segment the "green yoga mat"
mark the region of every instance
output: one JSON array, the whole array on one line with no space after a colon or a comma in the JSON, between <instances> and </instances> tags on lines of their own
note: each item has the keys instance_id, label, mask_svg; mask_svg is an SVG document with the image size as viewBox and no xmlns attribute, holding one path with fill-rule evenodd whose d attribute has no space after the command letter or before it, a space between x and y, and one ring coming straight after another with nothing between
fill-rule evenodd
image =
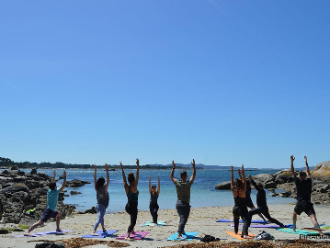
<instances>
[{"instance_id":1,"label":"green yoga mat","mask_svg":"<svg viewBox=\"0 0 330 248\"><path fill-rule=\"evenodd\" d=\"M156 224L149 221L147 221L143 223L139 226L155 226ZM166 221L158 221L157 224L157 226L165 226L166 225Z\"/></svg>"},{"instance_id":2,"label":"green yoga mat","mask_svg":"<svg viewBox=\"0 0 330 248\"><path fill-rule=\"evenodd\" d=\"M295 232L290 228L278 228L280 229L276 229L276 230L283 232L295 234L299 235L312 236L319 236L319 233L317 231L305 230L300 229L296 229L296 232ZM327 232L323 232L325 233L323 234L330 235L330 232L329 231L325 231Z\"/></svg>"}]
</instances>

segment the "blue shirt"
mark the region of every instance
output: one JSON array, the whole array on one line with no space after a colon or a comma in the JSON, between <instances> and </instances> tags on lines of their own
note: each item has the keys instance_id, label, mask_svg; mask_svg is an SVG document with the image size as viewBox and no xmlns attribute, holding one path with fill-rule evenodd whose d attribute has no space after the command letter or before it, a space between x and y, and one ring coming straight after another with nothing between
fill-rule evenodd
<instances>
[{"instance_id":1,"label":"blue shirt","mask_svg":"<svg viewBox=\"0 0 330 248\"><path fill-rule=\"evenodd\" d=\"M59 189L53 189L55 190L48 189L47 196L47 208L54 211L56 210L56 207L58 202L58 198L60 191Z\"/></svg>"}]
</instances>

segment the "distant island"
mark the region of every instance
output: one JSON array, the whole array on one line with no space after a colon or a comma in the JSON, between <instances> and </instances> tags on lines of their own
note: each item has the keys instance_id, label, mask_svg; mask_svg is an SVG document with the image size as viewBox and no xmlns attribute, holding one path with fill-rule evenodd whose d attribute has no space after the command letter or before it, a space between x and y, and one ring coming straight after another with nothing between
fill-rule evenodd
<instances>
[{"instance_id":1,"label":"distant island","mask_svg":"<svg viewBox=\"0 0 330 248\"><path fill-rule=\"evenodd\" d=\"M95 166L91 164L75 164L59 162L54 163L46 162L39 162L41 163L24 161L25 162L15 162L8 158L0 157L0 169L6 169L16 167L20 169L41 168L47 168L51 169L53 168L76 169L90 169ZM172 169L172 164L146 164L144 165L140 165L140 169L163 170L167 170ZM196 164L196 168L201 170L204 169L213 169L230 170L232 166L208 165L200 164ZM191 164L176 163L177 169L190 169L192 168ZM108 164L109 170L115 170L120 169L120 165L112 165ZM137 165L124 165L124 169L135 169ZM246 168L246 171L255 171L261 169L255 168ZM278 170L280 169L263 168L261 170ZM105 165L97 165L98 168L103 168ZM235 170L241 167L234 166Z\"/></svg>"}]
</instances>

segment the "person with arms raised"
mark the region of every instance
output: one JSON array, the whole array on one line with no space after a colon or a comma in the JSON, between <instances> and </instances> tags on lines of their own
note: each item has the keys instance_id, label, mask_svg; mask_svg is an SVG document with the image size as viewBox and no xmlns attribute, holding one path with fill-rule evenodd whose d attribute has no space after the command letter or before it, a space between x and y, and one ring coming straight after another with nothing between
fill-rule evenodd
<instances>
[{"instance_id":1,"label":"person with arms raised","mask_svg":"<svg viewBox=\"0 0 330 248\"><path fill-rule=\"evenodd\" d=\"M138 213L138 200L139 192L137 186L138 188L139 176L139 159L136 159L137 169L136 174L136 178L133 172L129 173L127 179L129 183L130 184L127 183L125 174L122 163L120 162L122 173L124 186L128 201L125 208L126 212L130 215L130 224L128 228L127 234L125 239L130 239L130 233L134 234L135 233L134 228L135 227Z\"/></svg>"},{"instance_id":2,"label":"person with arms raised","mask_svg":"<svg viewBox=\"0 0 330 248\"><path fill-rule=\"evenodd\" d=\"M311 201L312 185L312 181L310 172L306 156L304 156L306 168L306 172L303 171L299 172L299 178L297 178L295 172L293 163L295 159L293 155L291 155L291 173L294 180L296 186L297 196L297 202L293 214L293 231L296 231L296 226L297 216L304 212L309 216L314 226L315 230L317 230L321 236L325 236L320 228L316 218L316 214L313 205Z\"/></svg>"},{"instance_id":3,"label":"person with arms raised","mask_svg":"<svg viewBox=\"0 0 330 248\"><path fill-rule=\"evenodd\" d=\"M151 214L153 219L153 223L157 224L158 212L159 207L158 203L158 199L160 192L160 179L158 175L158 188L157 190L156 185L152 185L151 187L151 175L149 178L149 185L150 199L150 203L149 207L150 211Z\"/></svg>"},{"instance_id":4,"label":"person with arms raised","mask_svg":"<svg viewBox=\"0 0 330 248\"><path fill-rule=\"evenodd\" d=\"M233 195L235 204L233 208L234 226L234 230L236 235L238 232L239 222L239 218L241 217L243 221L243 229L241 237L247 239L252 239L252 237L248 235L248 230L250 222L250 219L248 214L248 210L246 204L246 179L245 174L244 167L242 164L242 170L241 168L242 175L242 179L238 179L234 180L234 169L232 165L231 168L231 188Z\"/></svg>"},{"instance_id":5,"label":"person with arms raised","mask_svg":"<svg viewBox=\"0 0 330 248\"><path fill-rule=\"evenodd\" d=\"M189 217L191 205L190 207L190 192L191 186L194 182L196 175L195 159L191 163L193 167L193 173L189 180L187 181L188 177L187 172L184 170L181 171L180 176L181 180L176 179L174 176L174 172L176 168L176 165L173 159L172 163L173 167L171 172L170 177L172 181L176 187L177 197L176 209L180 218L178 229L178 234L177 239L181 239L185 238L181 235L185 234L185 226Z\"/></svg>"},{"instance_id":6,"label":"person with arms raised","mask_svg":"<svg viewBox=\"0 0 330 248\"><path fill-rule=\"evenodd\" d=\"M253 209L249 211L249 217L251 221L253 215L258 214L262 214L267 218L270 223L274 223L278 225L283 228L285 225L276 219L271 217L268 210L267 201L266 192L262 184L261 183L255 184L257 183L253 180L251 175L249 175L249 179L252 184L258 192L257 195L257 204L258 208Z\"/></svg>"},{"instance_id":7,"label":"person with arms raised","mask_svg":"<svg viewBox=\"0 0 330 248\"><path fill-rule=\"evenodd\" d=\"M96 206L97 216L97 220L94 225L93 235L98 235L96 232L98 225L101 224L104 233L106 230L104 224L104 217L106 213L106 210L109 204L109 195L108 190L110 178L108 168L106 163L104 168L105 168L107 176L107 180L106 180L102 177L96 179L97 172L97 168L95 164L94 167L94 187L96 191L97 204Z\"/></svg>"},{"instance_id":8,"label":"person with arms raised","mask_svg":"<svg viewBox=\"0 0 330 248\"><path fill-rule=\"evenodd\" d=\"M56 171L54 170L53 174L53 178L51 182L49 184L49 188L47 192L47 207L44 211L42 216L40 220L32 225L24 235L25 236L32 236L31 231L48 221L50 218L54 218L56 221L56 232L61 232L60 225L61 216L62 216L61 212L56 211L56 209L58 201L59 193L62 192L65 186L66 182L66 171L63 172L63 183L59 190L58 188L57 190L56 179Z\"/></svg>"}]
</instances>

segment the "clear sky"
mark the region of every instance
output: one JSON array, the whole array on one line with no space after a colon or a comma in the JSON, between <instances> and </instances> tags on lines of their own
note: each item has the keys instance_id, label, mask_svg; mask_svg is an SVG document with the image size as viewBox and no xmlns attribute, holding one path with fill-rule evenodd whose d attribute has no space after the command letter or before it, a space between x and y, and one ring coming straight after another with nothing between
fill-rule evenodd
<instances>
[{"instance_id":1,"label":"clear sky","mask_svg":"<svg viewBox=\"0 0 330 248\"><path fill-rule=\"evenodd\" d=\"M330 1L278 0L233 1L229 0L146 0L50 1L2 0L0 4L0 156L9 158L15 161L85 163L118 163L121 159L124 164L133 164L138 156L142 163L170 163L174 158L177 162L188 163L195 157L196 162L212 165L239 165L243 163L248 167L284 167L290 165L290 154L296 155L296 166L304 166L303 155L307 154L311 165L330 159Z\"/></svg>"}]
</instances>

